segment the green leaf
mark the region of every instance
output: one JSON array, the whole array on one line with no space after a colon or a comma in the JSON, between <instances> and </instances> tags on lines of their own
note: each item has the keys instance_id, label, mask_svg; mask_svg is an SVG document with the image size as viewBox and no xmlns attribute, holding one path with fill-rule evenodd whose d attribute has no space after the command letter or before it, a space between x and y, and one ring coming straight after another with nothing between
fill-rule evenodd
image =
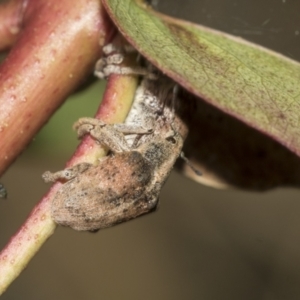
<instances>
[{"instance_id":1,"label":"green leaf","mask_svg":"<svg viewBox=\"0 0 300 300\"><path fill-rule=\"evenodd\" d=\"M225 112L272 137L300 156L300 136L299 132L300 100L300 64L279 54L243 40L208 28L162 15L154 11L140 0L102 0L109 14L125 38L141 53L157 67L184 87L191 92Z\"/></svg>"}]
</instances>

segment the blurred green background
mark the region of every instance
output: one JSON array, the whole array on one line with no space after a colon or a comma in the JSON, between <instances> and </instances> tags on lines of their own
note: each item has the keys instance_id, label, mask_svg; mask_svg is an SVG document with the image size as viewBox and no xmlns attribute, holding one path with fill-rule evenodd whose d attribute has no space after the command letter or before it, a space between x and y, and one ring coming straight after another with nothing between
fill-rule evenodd
<instances>
[{"instance_id":1,"label":"blurred green background","mask_svg":"<svg viewBox=\"0 0 300 300\"><path fill-rule=\"evenodd\" d=\"M238 191L221 191L201 186L173 172L162 192L160 208L157 212L130 222L94 234L77 232L60 227L31 262L27 268L2 297L6 300L26 299L155 299L159 300L200 299L208 300L239 299L300 299L300 206L299 191L294 189L278 189L261 194ZM72 154L78 142L71 125L80 117L94 115L101 97L103 83L95 82L92 86L76 94L67 101L37 136L28 148L6 173L2 180L8 190L9 198L0 202L0 222L1 230L0 243L1 249L21 225L33 207L50 187L41 181L41 174L46 170L56 171L63 168L66 161ZM173 15L235 34L269 47L300 61L300 20L299 16L300 2L296 0L159 0L157 9Z\"/></svg>"}]
</instances>

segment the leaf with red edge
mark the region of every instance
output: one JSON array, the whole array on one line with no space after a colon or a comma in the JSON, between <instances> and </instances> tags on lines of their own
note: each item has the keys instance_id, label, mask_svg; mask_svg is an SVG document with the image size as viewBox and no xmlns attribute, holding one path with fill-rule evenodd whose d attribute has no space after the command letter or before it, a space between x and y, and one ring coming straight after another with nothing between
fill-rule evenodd
<instances>
[{"instance_id":1,"label":"leaf with red edge","mask_svg":"<svg viewBox=\"0 0 300 300\"><path fill-rule=\"evenodd\" d=\"M300 156L300 137L299 133L300 103L300 64L279 54L243 40L205 27L176 19L157 13L140 0L104 0L102 1L110 16L126 39L141 53L157 67L192 93L200 97L225 112L239 119L249 125L272 137Z\"/></svg>"}]
</instances>

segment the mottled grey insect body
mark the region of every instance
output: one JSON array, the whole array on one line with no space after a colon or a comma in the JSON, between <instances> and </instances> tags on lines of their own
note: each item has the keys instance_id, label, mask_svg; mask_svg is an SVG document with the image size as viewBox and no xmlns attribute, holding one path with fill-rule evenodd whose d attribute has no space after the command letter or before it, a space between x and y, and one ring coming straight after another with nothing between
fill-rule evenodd
<instances>
[{"instance_id":1,"label":"mottled grey insect body","mask_svg":"<svg viewBox=\"0 0 300 300\"><path fill-rule=\"evenodd\" d=\"M99 120L90 118L82 118L75 124L75 128L81 138L84 134L89 134L101 144L111 149L112 153L99 161L98 165L90 165L85 163L77 165L72 168L53 173L47 172L42 176L46 182L53 181L60 179L68 180L58 191L53 200L51 213L54 221L60 225L69 226L77 230L88 230L93 231L112 226L150 212L156 208L160 191L182 149L184 137L187 133L187 128L179 114L175 113L168 100L172 98L172 84L167 78L163 77L154 82L145 77L137 90L133 106L124 124L107 125Z\"/></svg>"},{"instance_id":2,"label":"mottled grey insect body","mask_svg":"<svg viewBox=\"0 0 300 300\"><path fill-rule=\"evenodd\" d=\"M52 206L52 219L59 224L72 227L77 230L95 230L112 226L136 217L153 209L157 203L157 191L152 190L149 195L149 185L153 176L154 169L144 158L141 153L136 151L120 153L108 157L104 160L100 162L98 166L92 167L65 184L58 192L54 199Z\"/></svg>"},{"instance_id":3,"label":"mottled grey insect body","mask_svg":"<svg viewBox=\"0 0 300 300\"><path fill-rule=\"evenodd\" d=\"M144 143L135 150L113 154L101 160L98 165L89 167L86 171L77 175L72 179L65 183L57 193L52 204L52 217L55 222L61 225L69 226L77 230L96 230L112 226L150 212L156 208L160 191L172 168L180 152L183 142L179 134L175 134L172 141L167 140L163 137L152 137L152 141L148 143Z\"/></svg>"}]
</instances>

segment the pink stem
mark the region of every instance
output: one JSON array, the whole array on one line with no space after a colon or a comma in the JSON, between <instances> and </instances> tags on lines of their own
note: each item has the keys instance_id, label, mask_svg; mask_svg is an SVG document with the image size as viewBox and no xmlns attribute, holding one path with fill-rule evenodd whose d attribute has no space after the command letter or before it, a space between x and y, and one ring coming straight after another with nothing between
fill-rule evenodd
<instances>
[{"instance_id":1,"label":"pink stem","mask_svg":"<svg viewBox=\"0 0 300 300\"><path fill-rule=\"evenodd\" d=\"M20 31L24 11L24 0L12 0L1 5L0 6L0 51L8 48L12 46L16 40Z\"/></svg>"},{"instance_id":2,"label":"pink stem","mask_svg":"<svg viewBox=\"0 0 300 300\"><path fill-rule=\"evenodd\" d=\"M107 18L99 0L27 0L24 15L23 29L16 43L0 68L0 175L6 169L32 139L35 134L67 97L87 76L92 70L95 62L101 53L101 45L107 42L114 30Z\"/></svg>"},{"instance_id":3,"label":"pink stem","mask_svg":"<svg viewBox=\"0 0 300 300\"><path fill-rule=\"evenodd\" d=\"M52 187L48 193L36 206L20 229L11 239L7 245L0 254L0 294L4 292L11 282L18 276L41 246L52 234L56 226L52 220L50 212L52 200L55 194L62 184L58 181ZM129 76L112 75L109 80L104 98L96 116L97 117L108 123L119 123L123 122L127 115L134 95L137 83L137 78ZM80 145L70 161L68 162L67 166L71 166L82 161L94 161L100 151L99 147L91 138L87 136Z\"/></svg>"}]
</instances>

